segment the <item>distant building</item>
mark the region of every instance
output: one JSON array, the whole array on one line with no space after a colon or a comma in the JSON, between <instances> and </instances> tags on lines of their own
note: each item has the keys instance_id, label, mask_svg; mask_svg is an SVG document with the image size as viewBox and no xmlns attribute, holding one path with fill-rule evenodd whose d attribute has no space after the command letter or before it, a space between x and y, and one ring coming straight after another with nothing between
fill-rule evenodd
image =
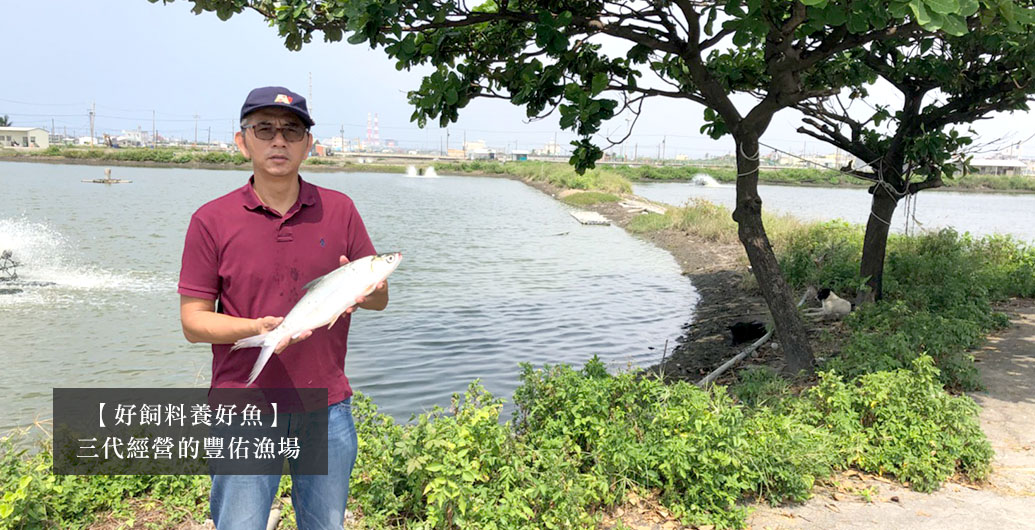
<instances>
[{"instance_id":1,"label":"distant building","mask_svg":"<svg viewBox=\"0 0 1035 530\"><path fill-rule=\"evenodd\" d=\"M1027 169L1027 164L1019 160L1013 159L978 159L976 158L971 160L970 164L975 174L1014 176L1023 174Z\"/></svg>"},{"instance_id":2,"label":"distant building","mask_svg":"<svg viewBox=\"0 0 1035 530\"><path fill-rule=\"evenodd\" d=\"M120 135L115 139L119 146L142 146L150 144L150 134L139 129L135 131L129 131L123 130L121 135Z\"/></svg>"},{"instance_id":3,"label":"distant building","mask_svg":"<svg viewBox=\"0 0 1035 530\"><path fill-rule=\"evenodd\" d=\"M484 140L480 140L476 141L464 142L463 147L464 152L468 154L469 157L473 151L486 150L488 146Z\"/></svg>"},{"instance_id":4,"label":"distant building","mask_svg":"<svg viewBox=\"0 0 1035 530\"><path fill-rule=\"evenodd\" d=\"M492 160L496 159L496 153L493 149L482 148L481 149L469 150L467 151L468 159L473 160Z\"/></svg>"},{"instance_id":5,"label":"distant building","mask_svg":"<svg viewBox=\"0 0 1035 530\"><path fill-rule=\"evenodd\" d=\"M552 142L546 144L542 149L535 150L535 154L539 155L548 156L558 156L563 154L562 145Z\"/></svg>"},{"instance_id":6,"label":"distant building","mask_svg":"<svg viewBox=\"0 0 1035 530\"><path fill-rule=\"evenodd\" d=\"M0 127L0 147L8 147L39 148L44 149L50 147L50 140L48 131L42 128L22 127Z\"/></svg>"},{"instance_id":7,"label":"distant building","mask_svg":"<svg viewBox=\"0 0 1035 530\"><path fill-rule=\"evenodd\" d=\"M512 157L511 159L515 161L528 161L529 151L525 150L513 150L511 153Z\"/></svg>"}]
</instances>

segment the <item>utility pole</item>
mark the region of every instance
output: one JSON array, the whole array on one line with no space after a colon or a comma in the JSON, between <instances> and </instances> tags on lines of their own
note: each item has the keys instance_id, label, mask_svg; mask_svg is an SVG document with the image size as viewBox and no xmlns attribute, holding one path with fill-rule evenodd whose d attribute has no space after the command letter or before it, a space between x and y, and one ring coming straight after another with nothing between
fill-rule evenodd
<instances>
[{"instance_id":1,"label":"utility pole","mask_svg":"<svg viewBox=\"0 0 1035 530\"><path fill-rule=\"evenodd\" d=\"M344 157L345 149L344 127L342 123L341 126L340 132L341 136L341 148L342 154Z\"/></svg>"},{"instance_id":2,"label":"utility pole","mask_svg":"<svg viewBox=\"0 0 1035 530\"><path fill-rule=\"evenodd\" d=\"M195 135L194 144L197 145L198 141L198 119L201 117L196 113L193 117L195 121Z\"/></svg>"},{"instance_id":3,"label":"utility pole","mask_svg":"<svg viewBox=\"0 0 1035 530\"><path fill-rule=\"evenodd\" d=\"M211 144L211 125L210 127L209 125L208 130L207 144Z\"/></svg>"},{"instance_id":4,"label":"utility pole","mask_svg":"<svg viewBox=\"0 0 1035 530\"><path fill-rule=\"evenodd\" d=\"M156 115L155 109L152 112L152 148L155 149L157 148Z\"/></svg>"},{"instance_id":5,"label":"utility pole","mask_svg":"<svg viewBox=\"0 0 1035 530\"><path fill-rule=\"evenodd\" d=\"M634 161L638 159L638 143L637 143L635 144L634 145L634 152L633 159Z\"/></svg>"},{"instance_id":6,"label":"utility pole","mask_svg":"<svg viewBox=\"0 0 1035 530\"><path fill-rule=\"evenodd\" d=\"M52 135L56 135L55 121L52 117L52 125L50 133Z\"/></svg>"},{"instance_id":7,"label":"utility pole","mask_svg":"<svg viewBox=\"0 0 1035 530\"><path fill-rule=\"evenodd\" d=\"M449 141L450 135L449 130L450 129L446 128L446 133L445 152L442 154L448 154L449 148Z\"/></svg>"},{"instance_id":8,"label":"utility pole","mask_svg":"<svg viewBox=\"0 0 1035 530\"><path fill-rule=\"evenodd\" d=\"M307 108L311 116L313 112L312 99L312 74L310 71L308 74L308 95Z\"/></svg>"},{"instance_id":9,"label":"utility pole","mask_svg":"<svg viewBox=\"0 0 1035 530\"><path fill-rule=\"evenodd\" d=\"M91 139L90 138L91 147L95 145L94 135L95 119L95 101L89 110L90 133Z\"/></svg>"}]
</instances>

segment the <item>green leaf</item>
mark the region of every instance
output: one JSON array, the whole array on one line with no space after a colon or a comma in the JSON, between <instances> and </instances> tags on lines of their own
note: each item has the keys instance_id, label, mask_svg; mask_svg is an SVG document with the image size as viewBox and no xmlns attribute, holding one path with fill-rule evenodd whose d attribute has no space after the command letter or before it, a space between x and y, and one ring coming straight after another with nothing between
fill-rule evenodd
<instances>
[{"instance_id":1,"label":"green leaf","mask_svg":"<svg viewBox=\"0 0 1035 530\"><path fill-rule=\"evenodd\" d=\"M608 77L606 73L601 72L597 72L592 78L591 87L591 94L595 96L601 92L607 87L608 81Z\"/></svg>"},{"instance_id":2,"label":"green leaf","mask_svg":"<svg viewBox=\"0 0 1035 530\"><path fill-rule=\"evenodd\" d=\"M857 34L863 33L869 30L870 26L865 14L856 12L854 12L849 16L848 23L848 28L850 32Z\"/></svg>"},{"instance_id":3,"label":"green leaf","mask_svg":"<svg viewBox=\"0 0 1035 530\"><path fill-rule=\"evenodd\" d=\"M980 6L978 0L959 0L960 6L959 10L959 14L964 17L969 17L975 14L979 10Z\"/></svg>"},{"instance_id":4,"label":"green leaf","mask_svg":"<svg viewBox=\"0 0 1035 530\"><path fill-rule=\"evenodd\" d=\"M958 13L961 7L959 1L960 0L923 0L929 10L942 15Z\"/></svg>"},{"instance_id":5,"label":"green leaf","mask_svg":"<svg viewBox=\"0 0 1035 530\"><path fill-rule=\"evenodd\" d=\"M827 4L825 3L829 0L801 0L801 3L806 6L817 6L821 4Z\"/></svg>"},{"instance_id":6,"label":"green leaf","mask_svg":"<svg viewBox=\"0 0 1035 530\"><path fill-rule=\"evenodd\" d=\"M819 16L826 25L835 26L839 26L845 24L848 20L848 13L842 6L834 4L830 4L820 11L820 15Z\"/></svg>"},{"instance_id":7,"label":"green leaf","mask_svg":"<svg viewBox=\"0 0 1035 530\"><path fill-rule=\"evenodd\" d=\"M946 33L953 36L964 36L968 31L968 27L965 20L958 15L949 15L945 17L942 26L942 30Z\"/></svg>"},{"instance_id":8,"label":"green leaf","mask_svg":"<svg viewBox=\"0 0 1035 530\"><path fill-rule=\"evenodd\" d=\"M943 28L946 16L941 14L932 12L928 12L930 17L930 21L923 25L925 30L932 31L937 31Z\"/></svg>"},{"instance_id":9,"label":"green leaf","mask_svg":"<svg viewBox=\"0 0 1035 530\"><path fill-rule=\"evenodd\" d=\"M931 18L923 3L919 0L910 0L909 5L913 13L915 21L922 26L925 26L931 22Z\"/></svg>"}]
</instances>

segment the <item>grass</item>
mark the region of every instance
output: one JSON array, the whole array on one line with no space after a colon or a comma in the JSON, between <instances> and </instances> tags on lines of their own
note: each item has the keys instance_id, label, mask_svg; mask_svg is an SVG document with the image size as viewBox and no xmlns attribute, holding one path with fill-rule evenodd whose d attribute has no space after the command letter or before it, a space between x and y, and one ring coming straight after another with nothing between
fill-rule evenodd
<instances>
[{"instance_id":1,"label":"grass","mask_svg":"<svg viewBox=\"0 0 1035 530\"><path fill-rule=\"evenodd\" d=\"M587 206L595 204L610 202L617 202L621 200L619 196L609 193L589 191L570 194L564 197L560 200L567 204L575 206Z\"/></svg>"},{"instance_id":2,"label":"grass","mask_svg":"<svg viewBox=\"0 0 1035 530\"><path fill-rule=\"evenodd\" d=\"M725 207L703 199L693 199L681 207L669 207L664 215L651 213L640 215L632 219L627 228L632 232L639 233L668 229L680 230L709 241L725 244L738 243L737 224L732 218L732 211ZM790 215L763 213L763 223L769 237L778 248L791 234L810 225Z\"/></svg>"},{"instance_id":3,"label":"grass","mask_svg":"<svg viewBox=\"0 0 1035 530\"><path fill-rule=\"evenodd\" d=\"M436 171L440 174L451 172L460 173L514 176L533 181L545 182L564 189L595 191L616 194L631 193L631 184L628 179L612 171L605 169L588 170L581 176L570 165L548 162L529 161L517 162L480 161L465 161L463 162L438 162L434 164Z\"/></svg>"},{"instance_id":4,"label":"grass","mask_svg":"<svg viewBox=\"0 0 1035 530\"><path fill-rule=\"evenodd\" d=\"M722 183L734 183L736 179L736 170L732 167L676 166L613 166L611 170L633 181L688 181L698 174L708 175ZM837 171L814 168L762 168L759 173L759 182L771 184L798 184L840 187L866 187L869 183ZM960 178L946 179L945 188L1002 191L1035 191L1035 176L1008 176L973 174Z\"/></svg>"}]
</instances>

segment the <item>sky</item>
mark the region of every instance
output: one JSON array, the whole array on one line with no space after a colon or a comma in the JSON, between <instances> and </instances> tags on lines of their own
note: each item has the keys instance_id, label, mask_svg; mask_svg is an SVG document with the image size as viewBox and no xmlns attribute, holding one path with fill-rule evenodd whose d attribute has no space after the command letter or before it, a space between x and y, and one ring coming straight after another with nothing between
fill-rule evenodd
<instances>
[{"instance_id":1,"label":"sky","mask_svg":"<svg viewBox=\"0 0 1035 530\"><path fill-rule=\"evenodd\" d=\"M109 133L140 128L150 131L154 112L159 135L194 140L196 121L198 140L229 141L238 121L240 107L249 90L258 86L281 85L308 97L310 75L312 80L311 105L317 139L340 135L342 127L347 138L364 138L368 114L377 113L382 140L393 139L406 148L439 149L446 141L447 132L431 122L422 130L411 122L406 93L419 87L423 71L399 71L383 51L343 43L323 43L321 34L299 52L288 52L275 30L251 10L222 22L214 13L192 14L192 3L182 0L164 6L143 0L0 0L0 10L6 51L0 64L0 115L8 115L16 126L36 126L85 135L89 129L88 108L96 104L96 130ZM654 98L647 100L633 133L623 146L627 155L656 156L664 140L665 157L701 158L734 152L730 138L717 141L700 134L703 107L688 101ZM559 129L556 115L530 123L522 109L500 100L476 100L460 111L460 120L448 127L449 147L459 148L462 140L481 140L499 149L539 149L555 138L564 146L575 137ZM829 153L833 148L796 132L801 115L785 110L775 117L762 141L771 146L797 154ZM1027 113L1014 113L975 124L983 142L1004 138L1000 145L1025 141L1035 132ZM622 115L604 124L602 131L617 139L624 136L628 123ZM1035 140L1016 146L1014 154L1035 157Z\"/></svg>"}]
</instances>

